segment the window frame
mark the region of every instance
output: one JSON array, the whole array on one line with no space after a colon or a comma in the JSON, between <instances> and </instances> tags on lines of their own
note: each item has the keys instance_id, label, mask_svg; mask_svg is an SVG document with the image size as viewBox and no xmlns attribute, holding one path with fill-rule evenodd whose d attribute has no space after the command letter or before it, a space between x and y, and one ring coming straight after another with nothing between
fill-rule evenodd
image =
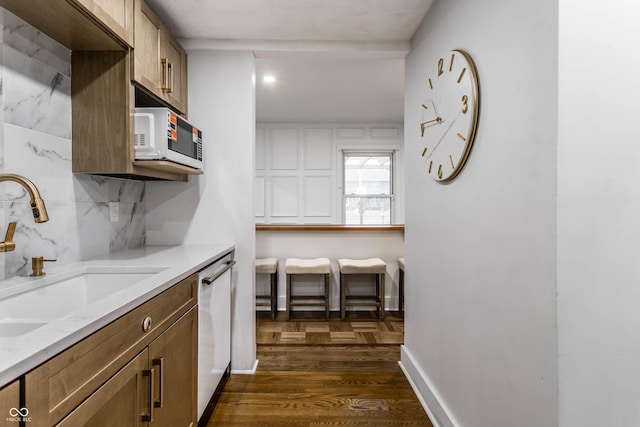
<instances>
[{"instance_id":1,"label":"window frame","mask_svg":"<svg viewBox=\"0 0 640 427\"><path fill-rule=\"evenodd\" d=\"M389 199L389 224L394 224L396 213L396 183L397 155L397 148L385 147L369 147L365 148L349 147L339 148L340 167L339 172L341 175L341 187L339 192L341 207L340 212L342 224L347 224L347 219L346 210L347 206L346 202L348 197L356 197L372 199ZM389 193L383 193L368 195L363 195L352 193L346 194L346 159L348 156L357 157L380 157L387 156L390 158L389 177ZM364 224L367 225L389 225L385 223ZM352 225L361 225L359 224L349 224Z\"/></svg>"}]
</instances>

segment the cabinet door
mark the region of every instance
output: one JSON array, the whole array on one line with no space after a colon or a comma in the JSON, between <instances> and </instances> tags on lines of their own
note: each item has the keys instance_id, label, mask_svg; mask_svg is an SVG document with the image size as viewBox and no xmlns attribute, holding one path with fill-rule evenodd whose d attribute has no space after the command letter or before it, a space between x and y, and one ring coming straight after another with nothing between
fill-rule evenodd
<instances>
[{"instance_id":1,"label":"cabinet door","mask_svg":"<svg viewBox=\"0 0 640 427\"><path fill-rule=\"evenodd\" d=\"M161 25L160 21L143 0L136 0L135 11L136 20L135 22L133 60L133 80L140 84L150 92L160 97L163 97L162 87L162 65L160 61L160 41Z\"/></svg>"},{"instance_id":2,"label":"cabinet door","mask_svg":"<svg viewBox=\"0 0 640 427\"><path fill-rule=\"evenodd\" d=\"M119 371L109 380L58 424L57 427L76 427L80 426L95 427L110 427L116 425L122 427L136 427L146 425L149 420L143 417L151 415L150 393L153 380L153 372L147 370L148 362L148 351L145 349Z\"/></svg>"},{"instance_id":3,"label":"cabinet door","mask_svg":"<svg viewBox=\"0 0 640 427\"><path fill-rule=\"evenodd\" d=\"M89 11L98 22L102 23L105 27L128 45L133 47L133 30L134 26L133 17L133 0L75 0L82 8Z\"/></svg>"},{"instance_id":4,"label":"cabinet door","mask_svg":"<svg viewBox=\"0 0 640 427\"><path fill-rule=\"evenodd\" d=\"M20 418L24 415L29 415L24 413L24 409L21 408L19 398L19 381L16 381L0 389L0 415L1 419L5 417L16 418ZM18 425L18 421L16 421L14 425Z\"/></svg>"},{"instance_id":5,"label":"cabinet door","mask_svg":"<svg viewBox=\"0 0 640 427\"><path fill-rule=\"evenodd\" d=\"M149 345L149 352L150 362L155 374L153 398L154 402L154 416L152 425L158 427L164 426L171 427L197 426L197 307L194 307Z\"/></svg>"},{"instance_id":6,"label":"cabinet door","mask_svg":"<svg viewBox=\"0 0 640 427\"><path fill-rule=\"evenodd\" d=\"M186 113L187 103L187 82L186 84L187 74L186 70L187 64L187 58L186 53L183 48L175 38L174 38L163 25L161 33L161 62L163 73L163 82L161 86L164 98L174 109L181 113Z\"/></svg>"}]
</instances>

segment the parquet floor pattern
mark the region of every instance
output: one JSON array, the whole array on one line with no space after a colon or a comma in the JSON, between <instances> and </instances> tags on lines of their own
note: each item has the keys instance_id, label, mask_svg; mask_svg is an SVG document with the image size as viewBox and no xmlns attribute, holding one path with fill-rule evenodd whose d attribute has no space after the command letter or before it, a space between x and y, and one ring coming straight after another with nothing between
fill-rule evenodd
<instances>
[{"instance_id":1,"label":"parquet floor pattern","mask_svg":"<svg viewBox=\"0 0 640 427\"><path fill-rule=\"evenodd\" d=\"M257 349L259 364L255 375L231 375L216 394L208 410L210 417L201 427L225 426L295 427L310 426L369 426L373 427L416 426L433 427L398 364L400 357L400 342L387 343L383 341L399 341L398 337L389 338L388 333L402 334L403 324L401 317L390 317L383 322L365 318L345 321L308 319L291 321L271 320L259 314L256 326L258 334L262 333ZM343 337L334 333L353 333L353 342L343 343ZM287 336L288 332L302 334Z\"/></svg>"},{"instance_id":2,"label":"parquet floor pattern","mask_svg":"<svg viewBox=\"0 0 640 427\"><path fill-rule=\"evenodd\" d=\"M310 318L285 321L281 320L282 314L273 321L261 313L258 318L256 340L259 345L287 344L322 345L335 344L339 345L352 344L392 344L399 345L403 344L404 328L404 323L401 315L395 314L386 315L384 321L379 321L367 314L356 315L356 319L341 320L337 314L331 316L329 321Z\"/></svg>"}]
</instances>

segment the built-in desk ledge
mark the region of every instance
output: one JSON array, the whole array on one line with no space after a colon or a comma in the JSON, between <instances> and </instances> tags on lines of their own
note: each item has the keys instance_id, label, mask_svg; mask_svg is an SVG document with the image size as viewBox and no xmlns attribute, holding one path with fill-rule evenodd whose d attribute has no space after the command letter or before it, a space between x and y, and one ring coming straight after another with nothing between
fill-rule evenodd
<instances>
[{"instance_id":1,"label":"built-in desk ledge","mask_svg":"<svg viewBox=\"0 0 640 427\"><path fill-rule=\"evenodd\" d=\"M356 225L334 224L256 224L256 231L404 231L404 224L378 225Z\"/></svg>"}]
</instances>

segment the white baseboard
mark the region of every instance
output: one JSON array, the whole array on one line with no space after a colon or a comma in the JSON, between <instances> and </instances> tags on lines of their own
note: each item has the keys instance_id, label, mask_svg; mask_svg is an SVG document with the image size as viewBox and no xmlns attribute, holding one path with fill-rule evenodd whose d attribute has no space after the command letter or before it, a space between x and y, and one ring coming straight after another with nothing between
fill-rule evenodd
<instances>
[{"instance_id":1,"label":"white baseboard","mask_svg":"<svg viewBox=\"0 0 640 427\"><path fill-rule=\"evenodd\" d=\"M240 374L251 375L255 374L256 371L258 366L259 360L256 359L254 364L252 368L248 370L236 370L232 369L231 372L231 374Z\"/></svg>"},{"instance_id":2,"label":"white baseboard","mask_svg":"<svg viewBox=\"0 0 640 427\"><path fill-rule=\"evenodd\" d=\"M435 427L459 427L459 425L455 420L451 413L447 408L443 400L429 379L416 362L414 358L405 345L401 345L401 360L399 364L417 396L432 422Z\"/></svg>"}]
</instances>

